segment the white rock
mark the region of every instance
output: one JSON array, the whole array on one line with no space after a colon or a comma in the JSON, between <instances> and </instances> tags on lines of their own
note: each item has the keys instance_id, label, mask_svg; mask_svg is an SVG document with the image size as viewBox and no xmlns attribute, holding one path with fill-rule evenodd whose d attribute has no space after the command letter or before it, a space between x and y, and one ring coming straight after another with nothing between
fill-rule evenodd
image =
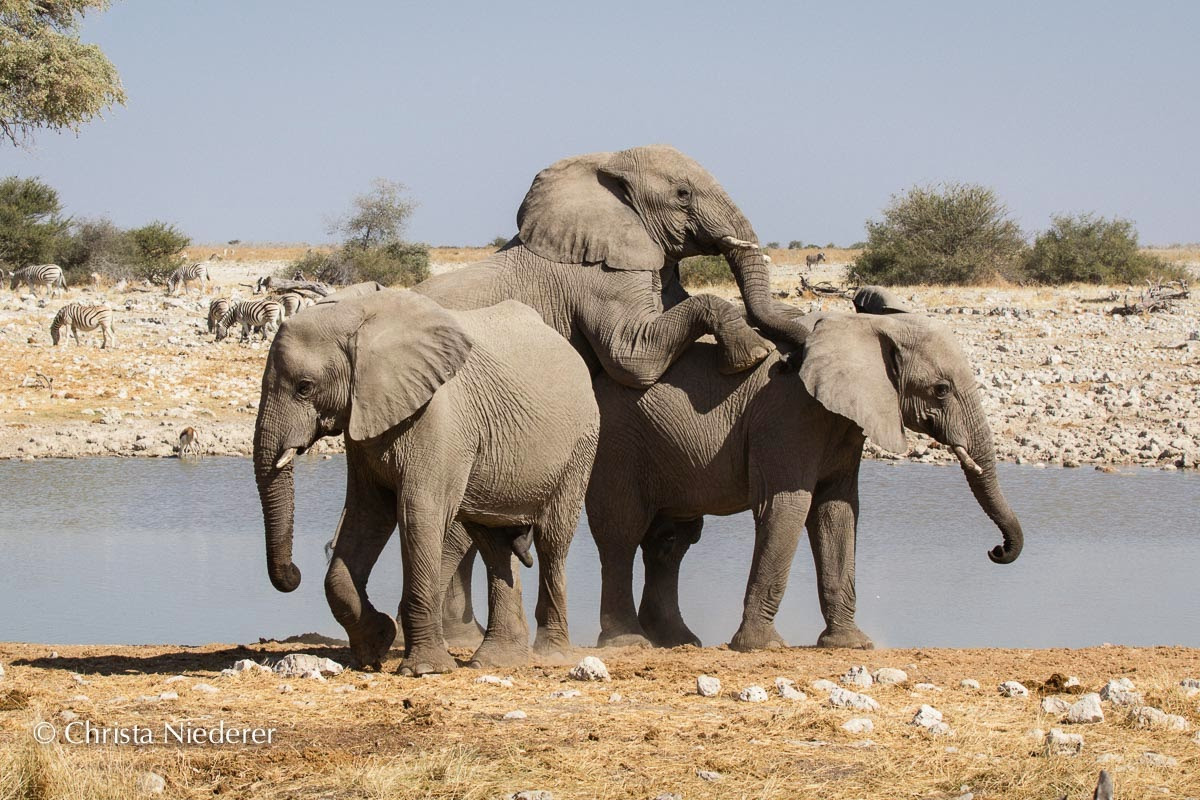
<instances>
[{"instance_id":1,"label":"white rock","mask_svg":"<svg viewBox=\"0 0 1200 800\"><path fill-rule=\"evenodd\" d=\"M165 691L157 695L159 699L164 701L171 700L177 700L179 697L178 693L174 691Z\"/></svg>"},{"instance_id":2,"label":"white rock","mask_svg":"<svg viewBox=\"0 0 1200 800\"><path fill-rule=\"evenodd\" d=\"M741 690L736 698L743 702L758 703L765 702L768 698L767 693L763 687L759 686L750 686Z\"/></svg>"},{"instance_id":3,"label":"white rock","mask_svg":"<svg viewBox=\"0 0 1200 800\"><path fill-rule=\"evenodd\" d=\"M582 681L611 681L610 676L606 666L600 659L593 656L587 656L568 672L570 678Z\"/></svg>"},{"instance_id":4,"label":"white rock","mask_svg":"<svg viewBox=\"0 0 1200 800\"><path fill-rule=\"evenodd\" d=\"M1084 743L1082 735L1073 733L1068 734L1057 728L1052 728L1046 737L1046 745L1048 753L1055 755L1075 755L1081 752Z\"/></svg>"},{"instance_id":5,"label":"white rock","mask_svg":"<svg viewBox=\"0 0 1200 800\"><path fill-rule=\"evenodd\" d=\"M69 723L79 718L78 714L70 710L63 710L59 712L57 716L60 721L64 723Z\"/></svg>"},{"instance_id":6,"label":"white rock","mask_svg":"<svg viewBox=\"0 0 1200 800\"><path fill-rule=\"evenodd\" d=\"M77 673L72 673L71 677L77 684L84 685L89 685L91 682L83 678L83 676Z\"/></svg>"},{"instance_id":7,"label":"white rock","mask_svg":"<svg viewBox=\"0 0 1200 800\"><path fill-rule=\"evenodd\" d=\"M795 687L794 681L784 677L777 677L774 682L775 687L780 696L787 700L801 701L807 699L807 695Z\"/></svg>"},{"instance_id":8,"label":"white rock","mask_svg":"<svg viewBox=\"0 0 1200 800\"><path fill-rule=\"evenodd\" d=\"M218 693L219 690L209 684L201 682L203 683L198 683L192 686L193 691L196 691L208 694L213 694Z\"/></svg>"},{"instance_id":9,"label":"white rock","mask_svg":"<svg viewBox=\"0 0 1200 800\"><path fill-rule=\"evenodd\" d=\"M1102 700L1106 700L1117 706L1139 706L1142 702L1142 693L1134 691L1133 683L1127 677L1108 681L1100 691L1099 695Z\"/></svg>"},{"instance_id":10,"label":"white rock","mask_svg":"<svg viewBox=\"0 0 1200 800\"><path fill-rule=\"evenodd\" d=\"M161 776L153 772L145 772L139 776L135 784L138 791L143 794L150 794L152 795L161 794L165 791L166 785L165 779Z\"/></svg>"},{"instance_id":11,"label":"white rock","mask_svg":"<svg viewBox=\"0 0 1200 800\"><path fill-rule=\"evenodd\" d=\"M1044 713L1059 715L1067 713L1072 705L1065 700L1058 697L1046 697L1041 702L1041 708Z\"/></svg>"},{"instance_id":12,"label":"white rock","mask_svg":"<svg viewBox=\"0 0 1200 800\"><path fill-rule=\"evenodd\" d=\"M916 683L913 688L918 691L929 691L940 692L943 690L934 684L930 683Z\"/></svg>"},{"instance_id":13,"label":"white rock","mask_svg":"<svg viewBox=\"0 0 1200 800\"><path fill-rule=\"evenodd\" d=\"M164 683L169 685L178 682L186 680L186 677L182 675L176 675L165 679Z\"/></svg>"},{"instance_id":14,"label":"white rock","mask_svg":"<svg viewBox=\"0 0 1200 800\"><path fill-rule=\"evenodd\" d=\"M682 800L682 796L676 793L666 792L667 793L662 793L656 796L653 800Z\"/></svg>"},{"instance_id":15,"label":"white rock","mask_svg":"<svg viewBox=\"0 0 1200 800\"><path fill-rule=\"evenodd\" d=\"M527 718L526 712L519 710L514 710L508 712L503 715L503 719L508 720L522 720Z\"/></svg>"},{"instance_id":16,"label":"white rock","mask_svg":"<svg viewBox=\"0 0 1200 800\"><path fill-rule=\"evenodd\" d=\"M721 681L715 677L705 675L701 675L696 678L697 693L702 696L707 697L713 697L718 695L721 690Z\"/></svg>"},{"instance_id":17,"label":"white rock","mask_svg":"<svg viewBox=\"0 0 1200 800\"><path fill-rule=\"evenodd\" d=\"M284 676L302 676L312 671L316 671L323 674L334 675L341 674L345 668L341 665L327 658L319 657L310 654L292 653L285 656L276 663L273 668L275 673Z\"/></svg>"},{"instance_id":18,"label":"white rock","mask_svg":"<svg viewBox=\"0 0 1200 800\"><path fill-rule=\"evenodd\" d=\"M1131 717L1137 728L1156 728L1174 731L1187 732L1190 728L1190 722L1185 718L1178 715L1168 714L1155 707L1147 706L1131 709Z\"/></svg>"},{"instance_id":19,"label":"white rock","mask_svg":"<svg viewBox=\"0 0 1200 800\"><path fill-rule=\"evenodd\" d=\"M960 688L976 690L981 689L979 681L972 679L964 679L960 681Z\"/></svg>"},{"instance_id":20,"label":"white rock","mask_svg":"<svg viewBox=\"0 0 1200 800\"><path fill-rule=\"evenodd\" d=\"M615 692L610 695L608 701L610 704L614 704L622 702L623 696L619 693Z\"/></svg>"},{"instance_id":21,"label":"white rock","mask_svg":"<svg viewBox=\"0 0 1200 800\"><path fill-rule=\"evenodd\" d=\"M481 684L495 685L504 688L513 688L513 683L511 678L502 678L492 675L485 675L475 679L474 683Z\"/></svg>"},{"instance_id":22,"label":"white rock","mask_svg":"<svg viewBox=\"0 0 1200 800\"><path fill-rule=\"evenodd\" d=\"M826 679L816 679L811 684L812 688L817 691L822 691L829 692L837 688L838 688L837 684Z\"/></svg>"},{"instance_id":23,"label":"white rock","mask_svg":"<svg viewBox=\"0 0 1200 800\"><path fill-rule=\"evenodd\" d=\"M845 685L862 687L864 688L872 686L874 681L866 666L859 665L850 668L840 679L840 682Z\"/></svg>"},{"instance_id":24,"label":"white rock","mask_svg":"<svg viewBox=\"0 0 1200 800\"><path fill-rule=\"evenodd\" d=\"M301 678L314 680L325 683L326 679L324 676L319 670L314 669L303 673L300 676Z\"/></svg>"},{"instance_id":25,"label":"white rock","mask_svg":"<svg viewBox=\"0 0 1200 800\"><path fill-rule=\"evenodd\" d=\"M1152 766L1167 768L1172 768L1178 766L1178 761L1173 757L1154 752L1145 752L1138 761L1144 764Z\"/></svg>"},{"instance_id":26,"label":"white rock","mask_svg":"<svg viewBox=\"0 0 1200 800\"><path fill-rule=\"evenodd\" d=\"M906 683L908 680L908 674L901 669L889 667L884 667L875 671L872 677L876 683L885 685Z\"/></svg>"},{"instance_id":27,"label":"white rock","mask_svg":"<svg viewBox=\"0 0 1200 800\"><path fill-rule=\"evenodd\" d=\"M572 689L570 690L562 690L553 692L548 696L553 699L568 699L578 697L582 694L579 690Z\"/></svg>"},{"instance_id":28,"label":"white rock","mask_svg":"<svg viewBox=\"0 0 1200 800\"><path fill-rule=\"evenodd\" d=\"M841 725L842 729L853 734L871 733L874 729L873 721L867 718L852 718Z\"/></svg>"},{"instance_id":29,"label":"white rock","mask_svg":"<svg viewBox=\"0 0 1200 800\"><path fill-rule=\"evenodd\" d=\"M696 776L705 781L713 782L718 781L723 777L719 772L704 770L696 770Z\"/></svg>"},{"instance_id":30,"label":"white rock","mask_svg":"<svg viewBox=\"0 0 1200 800\"><path fill-rule=\"evenodd\" d=\"M78 694L71 697L70 700L71 702L82 703L90 703L91 699L86 695Z\"/></svg>"},{"instance_id":31,"label":"white rock","mask_svg":"<svg viewBox=\"0 0 1200 800\"><path fill-rule=\"evenodd\" d=\"M1028 695L1028 690L1024 685L1017 681L1007 681L999 685L998 689L1001 695L1008 697L1023 697Z\"/></svg>"},{"instance_id":32,"label":"white rock","mask_svg":"<svg viewBox=\"0 0 1200 800\"><path fill-rule=\"evenodd\" d=\"M928 705L921 705L918 711L910 723L910 724L926 728L930 727L936 723L943 721L943 714L935 708Z\"/></svg>"},{"instance_id":33,"label":"white rock","mask_svg":"<svg viewBox=\"0 0 1200 800\"><path fill-rule=\"evenodd\" d=\"M5 671L2 663L0 663L0 680L3 680L5 673Z\"/></svg>"},{"instance_id":34,"label":"white rock","mask_svg":"<svg viewBox=\"0 0 1200 800\"><path fill-rule=\"evenodd\" d=\"M1076 676L1068 676L1064 684L1064 687L1072 687L1080 685L1080 679Z\"/></svg>"},{"instance_id":35,"label":"white rock","mask_svg":"<svg viewBox=\"0 0 1200 800\"><path fill-rule=\"evenodd\" d=\"M839 708L849 708L864 711L880 711L880 704L869 696L847 690L841 687L835 687L830 696L829 701L831 706Z\"/></svg>"},{"instance_id":36,"label":"white rock","mask_svg":"<svg viewBox=\"0 0 1200 800\"><path fill-rule=\"evenodd\" d=\"M262 671L262 665L250 659L243 659L234 663L230 669L236 674L241 673Z\"/></svg>"},{"instance_id":37,"label":"white rock","mask_svg":"<svg viewBox=\"0 0 1200 800\"><path fill-rule=\"evenodd\" d=\"M1083 696L1067 710L1066 722L1077 724L1089 724L1103 722L1104 716L1100 703L1100 696L1096 693L1090 693Z\"/></svg>"},{"instance_id":38,"label":"white rock","mask_svg":"<svg viewBox=\"0 0 1200 800\"><path fill-rule=\"evenodd\" d=\"M231 668L226 668L221 670L220 675L227 677L237 676L238 672Z\"/></svg>"},{"instance_id":39,"label":"white rock","mask_svg":"<svg viewBox=\"0 0 1200 800\"><path fill-rule=\"evenodd\" d=\"M277 685L277 690L282 693L290 693L294 691L294 687L290 684L285 684Z\"/></svg>"}]
</instances>

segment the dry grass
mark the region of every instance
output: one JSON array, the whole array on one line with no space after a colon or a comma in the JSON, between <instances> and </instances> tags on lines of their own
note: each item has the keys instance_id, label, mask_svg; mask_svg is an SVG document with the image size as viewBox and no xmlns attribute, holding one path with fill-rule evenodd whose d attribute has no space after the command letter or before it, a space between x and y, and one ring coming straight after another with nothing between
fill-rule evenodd
<instances>
[{"instance_id":1,"label":"dry grass","mask_svg":"<svg viewBox=\"0 0 1200 800\"><path fill-rule=\"evenodd\" d=\"M0 694L15 689L27 696L0 715L0 798L121 796L138 774L150 769L167 778L167 796L382 798L496 798L524 789L548 789L558 798L647 798L670 790L694 798L917 798L956 794L964 783L980 798L1089 797L1104 753L1121 797L1200 795L1200 749L1190 733L1138 730L1106 703L1104 723L1075 727L1086 739L1081 756L1047 756L1028 732L1061 724L1040 712L1039 697L1002 699L993 688L1003 680L1018 679L1031 686L1057 673L1078 675L1089 691L1114 676L1129 675L1149 701L1200 724L1197 701L1178 690L1179 679L1200 675L1200 651L1182 648L1057 650L886 650L867 653L800 648L742 655L721 648L599 652L614 676L611 684L569 684L564 666L544 664L512 670L513 689L476 684L473 670L416 680L395 676L396 652L379 675L348 672L327 682L288 679L294 691L282 694L273 675L218 676L237 658L269 659L285 647L59 647L62 657L50 660L46 646L9 644L0 646L8 674ZM30 744L34 721L54 721L64 708L106 726L160 726L188 719L197 725L262 726L277 728L273 745L110 747ZM813 690L805 702L737 703L735 692L752 683L770 688L776 675L793 678L805 690L814 678L834 678L856 663L905 668L912 682L934 682L943 692L881 686L866 690L882 704L869 745L839 727L859 713L833 709ZM922 702L941 709L955 736L938 738L908 724ZM705 700L694 693L694 678L700 672L718 676L725 686L722 696ZM1173 769L1141 763L1146 751L1178 759ZM148 702L136 698L176 690L180 699ZM344 650L310 647L305 650L346 661ZM718 771L723 778L711 784L696 777L696 769ZM554 700L550 692L578 687L581 697ZM191 689L201 680L220 688L213 696ZM518 708L529 714L526 720L503 721L504 713ZM980 680L980 692L958 688L965 676Z\"/></svg>"}]
</instances>

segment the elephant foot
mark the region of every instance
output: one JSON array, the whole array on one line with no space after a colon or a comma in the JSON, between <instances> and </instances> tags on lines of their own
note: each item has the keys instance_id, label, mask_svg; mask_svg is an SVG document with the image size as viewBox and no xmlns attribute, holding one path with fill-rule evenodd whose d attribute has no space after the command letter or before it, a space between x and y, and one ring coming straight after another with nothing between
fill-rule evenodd
<instances>
[{"instance_id":1,"label":"elephant foot","mask_svg":"<svg viewBox=\"0 0 1200 800\"><path fill-rule=\"evenodd\" d=\"M549 663L565 663L572 661L573 649L568 637L562 635L543 633L540 629L535 637L533 648L540 662Z\"/></svg>"},{"instance_id":2,"label":"elephant foot","mask_svg":"<svg viewBox=\"0 0 1200 800\"><path fill-rule=\"evenodd\" d=\"M749 369L759 364L775 349L775 345L747 327L746 330L721 336L718 368L721 373L726 375L738 373Z\"/></svg>"},{"instance_id":3,"label":"elephant foot","mask_svg":"<svg viewBox=\"0 0 1200 800\"><path fill-rule=\"evenodd\" d=\"M475 669L499 667L516 667L528 664L530 652L527 642L521 641L508 641L490 640L485 638L476 650L469 661L468 666Z\"/></svg>"},{"instance_id":4,"label":"elephant foot","mask_svg":"<svg viewBox=\"0 0 1200 800\"><path fill-rule=\"evenodd\" d=\"M871 639L864 634L857 626L841 627L827 627L818 638L817 646L824 648L838 648L861 649L867 650L874 649L874 645Z\"/></svg>"},{"instance_id":5,"label":"elephant foot","mask_svg":"<svg viewBox=\"0 0 1200 800\"><path fill-rule=\"evenodd\" d=\"M419 677L423 675L448 673L457 669L457 663L443 647L427 647L425 648L414 648L403 660L398 670L398 674L409 677Z\"/></svg>"},{"instance_id":6,"label":"elephant foot","mask_svg":"<svg viewBox=\"0 0 1200 800\"><path fill-rule=\"evenodd\" d=\"M786 643L773 625L747 627L744 623L731 640L729 644L730 649L741 652L745 652L757 650L782 648L787 647Z\"/></svg>"},{"instance_id":7,"label":"elephant foot","mask_svg":"<svg viewBox=\"0 0 1200 800\"><path fill-rule=\"evenodd\" d=\"M357 633L349 635L349 643L359 669L379 672L382 668L382 663L396 638L398 629L395 620L387 614L376 611Z\"/></svg>"},{"instance_id":8,"label":"elephant foot","mask_svg":"<svg viewBox=\"0 0 1200 800\"><path fill-rule=\"evenodd\" d=\"M658 626L653 624L643 626L650 640L656 647L669 648L687 645L702 646L700 639L681 621L676 624Z\"/></svg>"},{"instance_id":9,"label":"elephant foot","mask_svg":"<svg viewBox=\"0 0 1200 800\"><path fill-rule=\"evenodd\" d=\"M651 642L644 635L636 633L608 634L601 632L597 643L597 647L604 648L615 648L626 647L649 648L653 646Z\"/></svg>"},{"instance_id":10,"label":"elephant foot","mask_svg":"<svg viewBox=\"0 0 1200 800\"><path fill-rule=\"evenodd\" d=\"M455 648L472 649L479 647L484 638L484 628L473 619L469 621L455 620L443 620L442 624L443 634L446 646Z\"/></svg>"}]
</instances>

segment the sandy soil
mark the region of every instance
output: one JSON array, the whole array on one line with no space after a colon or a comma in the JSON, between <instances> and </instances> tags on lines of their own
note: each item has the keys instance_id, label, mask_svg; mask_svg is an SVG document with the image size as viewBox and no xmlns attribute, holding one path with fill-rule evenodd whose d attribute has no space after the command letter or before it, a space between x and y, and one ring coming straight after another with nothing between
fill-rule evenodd
<instances>
[{"instance_id":1,"label":"sandy soil","mask_svg":"<svg viewBox=\"0 0 1200 800\"><path fill-rule=\"evenodd\" d=\"M69 296L44 303L4 290L0 303L0 457L25 458L107 455L168 457L175 453L180 429L195 427L203 454L248 455L267 344L214 341L204 326L210 296L248 295L255 279L284 265L286 261L214 262L209 296L167 297L162 289L72 289ZM1200 299L1183 300L1175 313L1120 318L1106 312L1118 302L1107 298L1125 287L1065 287L1060 289L915 287L898 290L914 304L955 330L977 369L1001 459L1064 466L1139 464L1169 469L1194 467L1200 454ZM67 301L107 303L115 309L119 348L100 350L98 333L82 348L70 341L51 348L48 327L56 310ZM851 309L845 297L820 297L796 290L802 273L814 281L841 281L845 265L832 262L813 271L785 262L774 267L773 287L786 301L808 309ZM910 433L910 460L949 462L954 458L923 437ZM484 250L448 249L436 252L435 271L454 268L487 254ZM729 297L737 293L733 285L710 290ZM324 451L340 450L340 442L325 441Z\"/></svg>"},{"instance_id":2,"label":"sandy soil","mask_svg":"<svg viewBox=\"0 0 1200 800\"><path fill-rule=\"evenodd\" d=\"M1116 779L1117 797L1200 797L1200 707L1179 682L1200 676L1200 651L1180 648L1057 650L946 650L822 651L800 648L754 654L707 649L588 651L605 659L612 682L586 683L567 680L568 666L547 663L499 674L512 680L511 688L475 682L481 673L469 669L418 679L398 677L393 657L380 675L349 671L325 681L252 673L223 677L219 671L244 658L270 663L286 648L276 645L181 647L60 647L0 643L0 662L8 673L0 682L0 797L130 797L146 771L165 778L165 797L428 798L500 798L524 790L544 790L562 798L654 798L671 791L684 798L919 798L931 797L1022 798L1090 797L1099 769L1106 768ZM1110 678L1130 677L1145 703L1184 718L1187 730L1139 729L1126 709L1104 701L1102 723L1072 725L1040 707L1043 695L1078 701L1078 695L1040 687L1054 675L1079 677L1084 692L1098 691ZM904 669L908 683L862 689L882 707L868 713L833 708L814 679L835 680L856 664ZM271 744L163 744L166 724L211 729L222 723L228 729L274 729ZM96 729L150 729L156 744L141 747L63 742L70 722L72 739L81 740L84 722ZM1038 733L1053 728L1083 735L1081 752L1050 755ZM939 736L910 723L923 703L940 710L952 733ZM808 699L786 701L773 689L776 677L792 678ZM696 675L718 676L724 688L716 698L696 694ZM1031 689L1028 697L1002 698L997 686L1016 679ZM762 685L770 697L763 703L738 702L739 690ZM869 733L849 734L841 724L865 716L875 725ZM345 662L344 649L307 646L302 651ZM36 724L49 723L54 742L43 746L32 740ZM22 778L39 791L21 794L12 788ZM980 690L960 687L967 677L979 681ZM719 773L714 781L700 777L700 770ZM511 711L524 711L524 719L504 719ZM551 696L574 688L578 697Z\"/></svg>"}]
</instances>

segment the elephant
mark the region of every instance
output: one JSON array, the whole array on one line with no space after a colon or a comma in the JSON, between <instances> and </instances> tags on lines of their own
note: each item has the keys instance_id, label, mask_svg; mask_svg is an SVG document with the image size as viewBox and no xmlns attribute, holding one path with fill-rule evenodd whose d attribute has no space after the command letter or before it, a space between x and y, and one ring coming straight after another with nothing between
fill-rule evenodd
<instances>
[{"instance_id":1,"label":"elephant","mask_svg":"<svg viewBox=\"0 0 1200 800\"><path fill-rule=\"evenodd\" d=\"M798 371L787 368L787 356L776 352L751 372L721 376L715 368L719 357L710 343L697 343L648 390L633 390L600 375L594 383L601 416L600 441L586 500L587 517L602 561L601 646L700 644L681 618L678 602L679 563L689 546L700 538L703 515L754 511L756 537L741 623L729 646L740 651L785 645L774 624L802 527L807 527L816 567L818 597L825 625L817 646L871 648L873 642L855 625L855 557L859 470L865 437L892 453L906 450L905 427L936 439L956 453L974 497L1001 531L1004 542L988 552L993 563L1008 564L1020 555L1024 539L1021 526L999 487L991 435L972 368L951 333L941 325L916 313L882 316L821 312L801 319L810 328L804 360ZM646 581L640 608L635 608L632 589L633 561L639 544L643 551Z\"/></svg>"},{"instance_id":2,"label":"elephant","mask_svg":"<svg viewBox=\"0 0 1200 800\"><path fill-rule=\"evenodd\" d=\"M523 555L531 538L540 561L534 649L545 654L568 649L564 561L580 512L598 436L598 414L586 365L573 348L545 324L536 312L513 300L472 311L450 311L418 293L368 286L349 289L283 322L268 354L254 436L254 467L264 517L268 573L274 588L290 593L302 578L292 560L294 501L292 458L325 436L344 435L347 467L346 500L325 579L325 593L336 620L346 629L353 654L361 667L378 669L398 632L394 618L373 608L365 592L369 574L391 534L400 525L404 582L400 610L405 648L400 674L415 675L448 671L456 667L442 640L443 551L457 561L472 543L479 548L487 565L490 609L487 631L471 662L481 666L519 663L529 656L529 638L510 550Z\"/></svg>"}]
</instances>

